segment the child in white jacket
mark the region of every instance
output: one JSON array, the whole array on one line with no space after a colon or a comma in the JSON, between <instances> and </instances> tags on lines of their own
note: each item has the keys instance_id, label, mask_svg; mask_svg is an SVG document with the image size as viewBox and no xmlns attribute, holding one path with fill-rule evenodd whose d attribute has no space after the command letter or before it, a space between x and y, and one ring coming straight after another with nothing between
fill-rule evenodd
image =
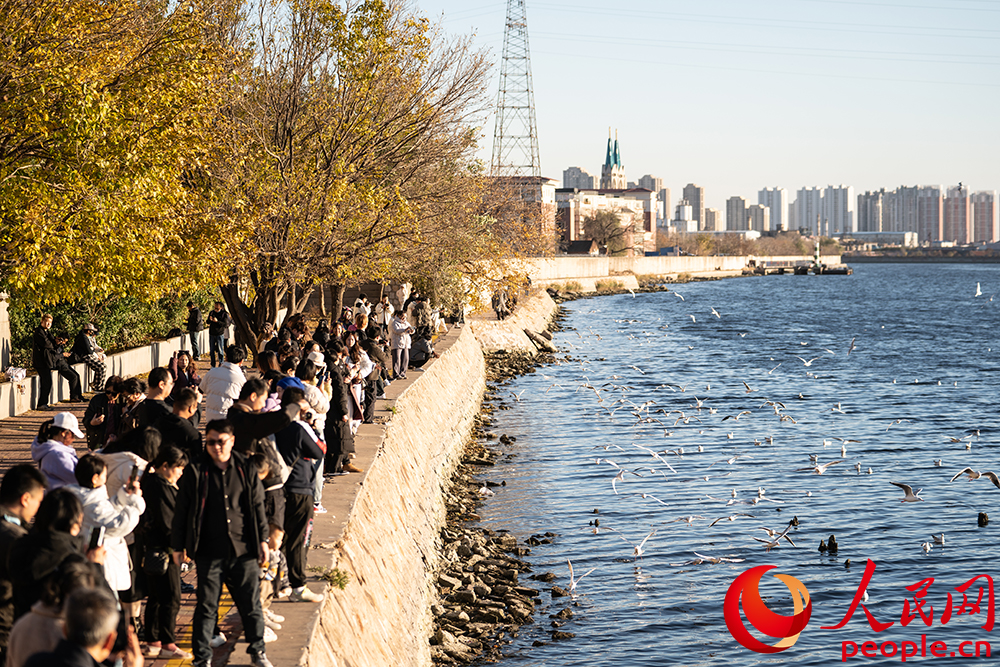
<instances>
[{"instance_id":1,"label":"child in white jacket","mask_svg":"<svg viewBox=\"0 0 1000 667\"><path fill-rule=\"evenodd\" d=\"M67 487L78 496L84 506L84 518L81 533L88 540L94 527L105 527L104 546L106 554L104 565L105 577L113 591L128 591L131 587L131 564L125 539L136 527L145 508L138 481L128 482L118 490L113 499L109 498L106 485L108 472L107 464L100 455L88 454L81 458L75 470L78 484Z\"/></svg>"}]
</instances>

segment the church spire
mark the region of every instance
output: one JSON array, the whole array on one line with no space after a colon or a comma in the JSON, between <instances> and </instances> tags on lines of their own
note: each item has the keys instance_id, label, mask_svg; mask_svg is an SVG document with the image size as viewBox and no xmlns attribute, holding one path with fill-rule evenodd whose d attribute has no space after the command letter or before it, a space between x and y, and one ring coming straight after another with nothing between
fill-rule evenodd
<instances>
[{"instance_id":1,"label":"church spire","mask_svg":"<svg viewBox=\"0 0 1000 667\"><path fill-rule=\"evenodd\" d=\"M622 167L620 156L618 138L616 129L615 133L614 148L614 165L618 167Z\"/></svg>"},{"instance_id":2,"label":"church spire","mask_svg":"<svg viewBox=\"0 0 1000 667\"><path fill-rule=\"evenodd\" d=\"M605 166L610 167L613 165L613 157L612 136L612 132L609 126L609 135L605 162Z\"/></svg>"}]
</instances>

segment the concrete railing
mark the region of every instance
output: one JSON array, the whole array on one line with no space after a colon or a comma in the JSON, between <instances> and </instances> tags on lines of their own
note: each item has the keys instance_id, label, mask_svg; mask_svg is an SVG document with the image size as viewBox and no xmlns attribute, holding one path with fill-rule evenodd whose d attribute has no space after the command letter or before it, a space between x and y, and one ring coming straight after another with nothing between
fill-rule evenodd
<instances>
[{"instance_id":1,"label":"concrete railing","mask_svg":"<svg viewBox=\"0 0 1000 667\"><path fill-rule=\"evenodd\" d=\"M533 282L542 285L571 280L588 285L600 279L632 275L646 275L669 276L685 273L695 276L738 274L753 260L757 262L779 262L810 261L812 256L658 256L636 257L563 257L537 258L524 261L524 265ZM827 264L840 264L841 255L823 255L821 261Z\"/></svg>"}]
</instances>

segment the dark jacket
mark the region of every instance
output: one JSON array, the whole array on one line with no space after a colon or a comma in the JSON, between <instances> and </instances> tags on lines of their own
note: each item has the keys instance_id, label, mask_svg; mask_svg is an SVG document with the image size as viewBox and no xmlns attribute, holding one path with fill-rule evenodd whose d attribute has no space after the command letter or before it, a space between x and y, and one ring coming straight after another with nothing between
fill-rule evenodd
<instances>
[{"instance_id":1,"label":"dark jacket","mask_svg":"<svg viewBox=\"0 0 1000 667\"><path fill-rule=\"evenodd\" d=\"M39 325L33 332L32 365L35 370L50 370L56 367L58 359L56 357L56 342L54 336L46 329Z\"/></svg>"},{"instance_id":2,"label":"dark jacket","mask_svg":"<svg viewBox=\"0 0 1000 667\"><path fill-rule=\"evenodd\" d=\"M311 437L307 429L312 429L309 425L296 421L280 431L275 436L276 446L284 461L291 469L289 476L284 485L286 492L308 495L313 495L316 469L314 463L324 456L326 449L325 445L315 437Z\"/></svg>"},{"instance_id":3,"label":"dark jacket","mask_svg":"<svg viewBox=\"0 0 1000 667\"><path fill-rule=\"evenodd\" d=\"M93 343L93 339L87 335L87 331L81 330L77 335L74 341L74 344L71 350L72 355L70 359L73 363L78 363L91 356L97 353L97 346Z\"/></svg>"},{"instance_id":4,"label":"dark jacket","mask_svg":"<svg viewBox=\"0 0 1000 667\"><path fill-rule=\"evenodd\" d=\"M202 315L200 309L196 307L189 309L186 325L187 330L189 333L198 332L203 329L203 324Z\"/></svg>"},{"instance_id":5,"label":"dark jacket","mask_svg":"<svg viewBox=\"0 0 1000 667\"><path fill-rule=\"evenodd\" d=\"M216 465L205 453L187 466L180 481L171 533L171 547L175 552L185 550L190 557L196 556L201 538L208 485L208 466ZM231 462L243 485L246 497L233 504L234 508L249 507L250 516L243 515L246 537L245 544L249 553L259 554L261 542L267 540L269 534L264 506L264 495L263 488L257 476L257 469L242 455L233 451Z\"/></svg>"},{"instance_id":6,"label":"dark jacket","mask_svg":"<svg viewBox=\"0 0 1000 667\"><path fill-rule=\"evenodd\" d=\"M0 647L6 647L14 620L14 611L13 588L9 567L9 556L13 545L16 540L27 534L27 530L20 525L9 521L4 518L0 518Z\"/></svg>"},{"instance_id":7,"label":"dark jacket","mask_svg":"<svg viewBox=\"0 0 1000 667\"><path fill-rule=\"evenodd\" d=\"M294 405L278 411L253 413L240 403L236 403L227 411L227 419L232 423L235 437L234 452L245 454L252 454L260 451L257 441L275 434L289 425L298 413L298 406Z\"/></svg>"},{"instance_id":8,"label":"dark jacket","mask_svg":"<svg viewBox=\"0 0 1000 667\"><path fill-rule=\"evenodd\" d=\"M201 433L190 421L175 414L171 413L160 418L153 426L161 433L161 448L168 445L172 445L184 451L188 456L189 460L196 460L203 452L203 442Z\"/></svg>"},{"instance_id":9,"label":"dark jacket","mask_svg":"<svg viewBox=\"0 0 1000 667\"><path fill-rule=\"evenodd\" d=\"M98 663L84 648L64 638L59 642L54 651L34 654L24 663L24 667L98 667L103 663Z\"/></svg>"},{"instance_id":10,"label":"dark jacket","mask_svg":"<svg viewBox=\"0 0 1000 667\"><path fill-rule=\"evenodd\" d=\"M213 310L207 315L207 320L209 324L209 334L213 336L226 336L230 322L230 316L225 309L218 311Z\"/></svg>"},{"instance_id":11,"label":"dark jacket","mask_svg":"<svg viewBox=\"0 0 1000 667\"><path fill-rule=\"evenodd\" d=\"M14 619L18 618L29 611L31 606L41 598L42 589L46 578L57 570L64 562L73 560L85 563L83 538L73 536L66 532L52 531L33 531L23 536L12 544L8 561L11 579L14 583ZM98 580L104 580L102 571Z\"/></svg>"},{"instance_id":12,"label":"dark jacket","mask_svg":"<svg viewBox=\"0 0 1000 667\"><path fill-rule=\"evenodd\" d=\"M146 504L146 509L141 517L136 533L145 548L169 549L171 545L171 534L177 499L178 488L172 485L155 473L149 473L142 477L141 482L142 494Z\"/></svg>"},{"instance_id":13,"label":"dark jacket","mask_svg":"<svg viewBox=\"0 0 1000 667\"><path fill-rule=\"evenodd\" d=\"M82 423L87 437L87 444L90 449L100 449L107 444L108 427L112 419L107 393L99 392L92 397L85 412ZM92 425L91 421L103 414L105 418L102 423L96 426Z\"/></svg>"}]
</instances>

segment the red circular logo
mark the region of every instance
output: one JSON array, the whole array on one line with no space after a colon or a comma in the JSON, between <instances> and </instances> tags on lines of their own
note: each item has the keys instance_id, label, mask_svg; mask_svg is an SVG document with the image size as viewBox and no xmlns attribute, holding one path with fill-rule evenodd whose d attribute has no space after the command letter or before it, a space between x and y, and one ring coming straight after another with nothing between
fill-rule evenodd
<instances>
[{"instance_id":1,"label":"red circular logo","mask_svg":"<svg viewBox=\"0 0 1000 667\"><path fill-rule=\"evenodd\" d=\"M772 575L784 583L789 590L793 599L794 613L791 617L774 613L765 604L760 596L759 585L762 575L777 566L763 565L748 570L737 577L728 589L724 603L724 617L731 635L744 647L759 653L778 653L794 645L811 616L811 601L806 587L797 579L789 575L778 574ZM752 636L743 623L740 609L741 601L743 612L752 626L765 635L780 639L775 645L765 644Z\"/></svg>"}]
</instances>

